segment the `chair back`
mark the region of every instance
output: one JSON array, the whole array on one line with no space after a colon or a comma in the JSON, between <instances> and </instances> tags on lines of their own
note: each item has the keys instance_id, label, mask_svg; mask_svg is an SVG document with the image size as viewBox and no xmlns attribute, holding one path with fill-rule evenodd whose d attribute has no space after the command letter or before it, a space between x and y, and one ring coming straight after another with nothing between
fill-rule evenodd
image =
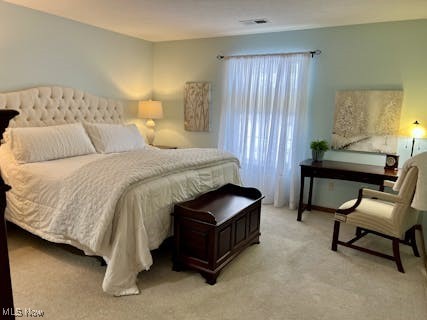
<instances>
[{"instance_id":1,"label":"chair back","mask_svg":"<svg viewBox=\"0 0 427 320\"><path fill-rule=\"evenodd\" d=\"M415 167L411 167L408 171L398 193L399 197L401 198L403 203L407 203L410 205L413 199L413 198L415 191L418 175L418 169Z\"/></svg>"},{"instance_id":2,"label":"chair back","mask_svg":"<svg viewBox=\"0 0 427 320\"><path fill-rule=\"evenodd\" d=\"M398 194L400 200L395 205L393 212L394 218L396 223L399 227L399 229L401 236L410 228L417 223L418 219L418 211L412 208L411 205L414 195L416 187L418 176L418 170L416 167L412 167L407 172Z\"/></svg>"}]
</instances>

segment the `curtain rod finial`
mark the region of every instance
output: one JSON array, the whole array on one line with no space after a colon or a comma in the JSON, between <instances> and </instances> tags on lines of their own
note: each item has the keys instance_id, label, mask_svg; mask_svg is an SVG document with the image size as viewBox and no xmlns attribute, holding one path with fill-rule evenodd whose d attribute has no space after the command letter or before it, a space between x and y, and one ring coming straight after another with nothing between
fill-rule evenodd
<instances>
[{"instance_id":1,"label":"curtain rod finial","mask_svg":"<svg viewBox=\"0 0 427 320\"><path fill-rule=\"evenodd\" d=\"M322 52L323 51L316 49L318 50L315 50L310 52L311 54L312 59L315 55L320 55Z\"/></svg>"},{"instance_id":2,"label":"curtain rod finial","mask_svg":"<svg viewBox=\"0 0 427 320\"><path fill-rule=\"evenodd\" d=\"M217 55L217 59L219 60L223 60L224 59L224 55Z\"/></svg>"}]
</instances>

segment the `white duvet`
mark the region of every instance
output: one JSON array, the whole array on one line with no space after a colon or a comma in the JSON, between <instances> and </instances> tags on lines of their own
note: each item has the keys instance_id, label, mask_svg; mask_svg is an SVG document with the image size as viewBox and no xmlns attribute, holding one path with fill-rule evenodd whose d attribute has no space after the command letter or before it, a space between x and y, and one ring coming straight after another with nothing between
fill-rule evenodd
<instances>
[{"instance_id":1,"label":"white duvet","mask_svg":"<svg viewBox=\"0 0 427 320\"><path fill-rule=\"evenodd\" d=\"M4 181L13 187L7 194L6 218L35 234L50 241L70 244L83 250L88 254L103 256L108 265L102 286L105 292L115 295L126 295L139 293L136 283L136 277L140 271L149 269L152 264L150 250L157 248L170 233L171 219L170 214L175 203L189 199L227 183L240 184L238 169L238 160L230 154L213 149L145 150L106 155L94 154L58 160L20 165L15 164L11 156L1 147L0 164Z\"/></svg>"}]
</instances>

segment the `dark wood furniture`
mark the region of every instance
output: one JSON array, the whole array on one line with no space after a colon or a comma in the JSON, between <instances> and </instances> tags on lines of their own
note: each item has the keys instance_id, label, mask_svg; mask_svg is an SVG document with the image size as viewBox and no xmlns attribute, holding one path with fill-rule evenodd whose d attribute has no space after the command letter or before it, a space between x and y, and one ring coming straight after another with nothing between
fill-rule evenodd
<instances>
[{"instance_id":1,"label":"dark wood furniture","mask_svg":"<svg viewBox=\"0 0 427 320\"><path fill-rule=\"evenodd\" d=\"M6 192L11 188L5 184L0 175L0 298L0 310L2 319L15 319L13 310L13 297L10 273L10 269L8 252L6 224L4 218L4 212L6 205ZM18 112L13 110L0 110L0 136L2 135L10 120L18 114ZM3 310L8 311L7 314L3 314Z\"/></svg>"},{"instance_id":2,"label":"dark wood furniture","mask_svg":"<svg viewBox=\"0 0 427 320\"><path fill-rule=\"evenodd\" d=\"M405 274L401 259L399 245L401 243L408 246L411 246L415 257L420 257L416 241L416 230L421 230L421 225L416 225L412 227L405 233L405 237L403 240L398 238L389 236L378 232L358 227L356 229L356 233L355 237L347 241L343 241L339 240L340 222L338 221L334 221L334 228L333 233L331 251L337 251L338 245L340 245L360 251L366 253L383 258L393 261L396 263L398 271ZM392 245L393 255L390 255L357 245L353 244L357 241L369 234L374 234L381 237L388 239L392 241ZM343 213L338 208L337 212Z\"/></svg>"},{"instance_id":3,"label":"dark wood furniture","mask_svg":"<svg viewBox=\"0 0 427 320\"><path fill-rule=\"evenodd\" d=\"M227 184L220 188L202 195L196 199L174 205L174 245L173 270L178 271L186 267L199 271L209 284L215 284L217 277L224 266L251 244L259 243L260 227L261 201L263 197L258 189L241 187L231 184Z\"/></svg>"},{"instance_id":4,"label":"dark wood furniture","mask_svg":"<svg viewBox=\"0 0 427 320\"><path fill-rule=\"evenodd\" d=\"M357 200L352 207L344 209L337 209L335 213L340 215L340 219L337 219L337 214L335 217L332 241L331 250L336 252L339 244L340 245L373 255L387 259L395 262L399 272L404 273L404 270L401 259L399 245L401 243L412 247L413 252L416 257L420 257L416 241L416 230L420 230L422 234L422 229L420 224L416 224L406 231L404 239L400 239L392 236L375 231L359 227L356 227L356 233L355 237L345 242L340 240L339 239L340 225L341 221L345 222L346 216L355 211L362 201L364 191L360 188ZM393 255L390 255L354 244L354 243L370 233L391 240L392 242Z\"/></svg>"},{"instance_id":5,"label":"dark wood furniture","mask_svg":"<svg viewBox=\"0 0 427 320\"><path fill-rule=\"evenodd\" d=\"M396 181L398 177L398 171L392 170L387 170L382 166L378 166L352 163L346 162L325 160L321 162L315 162L310 159L300 162L301 172L301 176L300 195L297 220L301 222L302 214L305 210L311 211L312 207L313 182L314 178L322 178L344 180L366 183L380 186L380 190L384 190L384 180ZM303 201L304 195L304 182L306 177L310 178L309 192L307 205L305 205ZM333 213L336 209L330 209Z\"/></svg>"},{"instance_id":6,"label":"dark wood furniture","mask_svg":"<svg viewBox=\"0 0 427 320\"><path fill-rule=\"evenodd\" d=\"M161 149L177 149L177 147L175 146L159 145L153 145L153 146L158 148Z\"/></svg>"}]
</instances>

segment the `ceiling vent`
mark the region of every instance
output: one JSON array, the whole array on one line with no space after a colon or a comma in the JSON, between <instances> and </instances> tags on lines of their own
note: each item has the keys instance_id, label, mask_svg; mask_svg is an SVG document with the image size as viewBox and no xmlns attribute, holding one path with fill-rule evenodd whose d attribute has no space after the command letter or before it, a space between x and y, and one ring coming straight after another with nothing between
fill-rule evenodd
<instances>
[{"instance_id":1,"label":"ceiling vent","mask_svg":"<svg viewBox=\"0 0 427 320\"><path fill-rule=\"evenodd\" d=\"M270 22L267 19L263 18L259 18L257 19L244 20L238 21L241 23L245 25L250 25L261 24L265 24Z\"/></svg>"}]
</instances>

